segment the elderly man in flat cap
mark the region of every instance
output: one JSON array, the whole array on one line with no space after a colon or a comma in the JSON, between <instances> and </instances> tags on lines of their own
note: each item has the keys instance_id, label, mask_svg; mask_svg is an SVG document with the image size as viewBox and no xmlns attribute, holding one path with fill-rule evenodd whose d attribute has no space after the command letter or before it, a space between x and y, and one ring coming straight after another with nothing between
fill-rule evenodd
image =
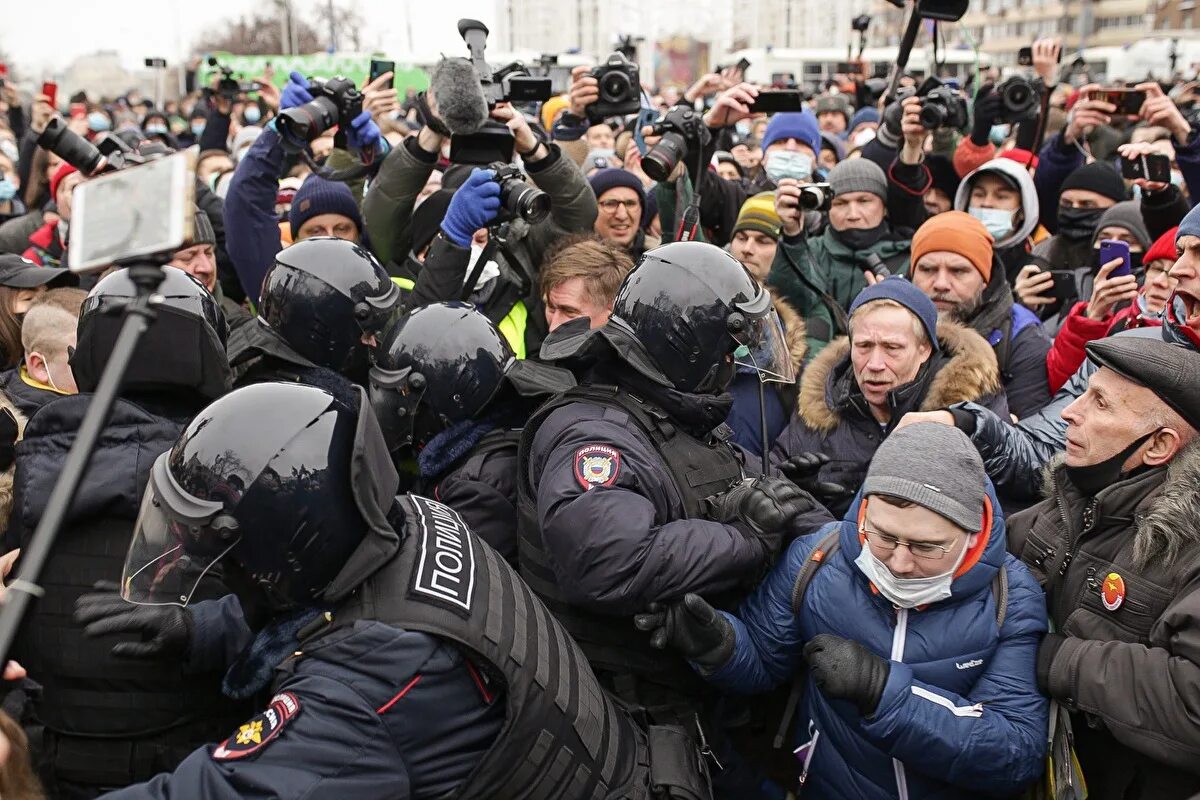
<instances>
[{"instance_id":1,"label":"elderly man in flat cap","mask_svg":"<svg viewBox=\"0 0 1200 800\"><path fill-rule=\"evenodd\" d=\"M1067 422L1065 458L1052 470L1049 498L1009 520L1009 546L1032 570L1046 590L1053 631L1043 641L1038 653L1038 680L1041 688L1068 710L1078 758L1092 800L1141 798L1163 800L1190 798L1200 791L1200 456L1200 352L1156 339L1120 336L1089 343L1086 351L1100 369L1091 376L1087 391L1061 413Z\"/></svg>"}]
</instances>

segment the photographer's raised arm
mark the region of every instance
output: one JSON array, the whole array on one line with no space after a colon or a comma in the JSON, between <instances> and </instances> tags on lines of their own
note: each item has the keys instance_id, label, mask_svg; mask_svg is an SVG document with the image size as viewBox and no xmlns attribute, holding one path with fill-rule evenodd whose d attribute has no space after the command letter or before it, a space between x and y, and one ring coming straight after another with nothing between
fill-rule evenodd
<instances>
[{"instance_id":1,"label":"photographer's raised arm","mask_svg":"<svg viewBox=\"0 0 1200 800\"><path fill-rule=\"evenodd\" d=\"M257 303L263 281L281 247L278 218L274 210L280 171L284 160L281 138L272 124L267 126L245 153L234 172L225 201L224 212L226 247L244 291L252 302Z\"/></svg>"},{"instance_id":2,"label":"photographer's raised arm","mask_svg":"<svg viewBox=\"0 0 1200 800\"><path fill-rule=\"evenodd\" d=\"M1099 85L1091 84L1080 89L1081 99L1070 112L1066 129L1048 140L1039 154L1039 163L1034 179L1040 206L1040 222L1052 233L1057 233L1057 212L1062 184L1070 173L1085 164L1084 148L1088 136L1097 126L1109 124L1116 107L1104 101L1086 99L1090 91L1099 89Z\"/></svg>"},{"instance_id":3,"label":"photographer's raised arm","mask_svg":"<svg viewBox=\"0 0 1200 800\"><path fill-rule=\"evenodd\" d=\"M925 163L924 144L930 132L920 122L921 99L915 96L905 99L901 104L902 115L901 126L904 143L897 158L888 168L888 196L886 200L889 220L893 227L916 229L930 216L921 199L932 186L932 176Z\"/></svg>"},{"instance_id":4,"label":"photographer's raised arm","mask_svg":"<svg viewBox=\"0 0 1200 800\"><path fill-rule=\"evenodd\" d=\"M370 236L373 250L381 263L403 262L412 246L410 219L417 197L427 182L437 163L442 146L446 139L426 125L417 136L410 136L384 159L366 194L363 204L364 221Z\"/></svg>"},{"instance_id":5,"label":"photographer's raised arm","mask_svg":"<svg viewBox=\"0 0 1200 800\"><path fill-rule=\"evenodd\" d=\"M1200 201L1200 131L1182 112L1172 99L1165 95L1157 83L1150 82L1136 86L1137 90L1146 92L1146 99L1139 115L1149 125L1163 127L1170 131L1175 149L1175 158L1189 191L1191 206Z\"/></svg>"}]
</instances>

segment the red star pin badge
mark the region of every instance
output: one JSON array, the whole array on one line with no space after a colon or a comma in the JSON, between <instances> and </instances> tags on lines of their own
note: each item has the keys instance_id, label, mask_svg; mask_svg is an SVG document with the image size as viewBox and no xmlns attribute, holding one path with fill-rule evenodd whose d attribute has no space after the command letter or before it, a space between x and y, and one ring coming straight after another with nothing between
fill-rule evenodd
<instances>
[{"instance_id":1,"label":"red star pin badge","mask_svg":"<svg viewBox=\"0 0 1200 800\"><path fill-rule=\"evenodd\" d=\"M1126 595L1125 583L1119 573L1111 572L1105 578L1102 587L1101 597L1104 607L1109 611L1117 611L1123 603Z\"/></svg>"}]
</instances>

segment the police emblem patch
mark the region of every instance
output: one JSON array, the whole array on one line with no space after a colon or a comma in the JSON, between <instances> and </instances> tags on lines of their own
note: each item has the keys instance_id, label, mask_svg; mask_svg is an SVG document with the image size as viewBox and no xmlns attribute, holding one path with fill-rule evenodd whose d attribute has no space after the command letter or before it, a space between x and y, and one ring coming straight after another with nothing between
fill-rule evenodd
<instances>
[{"instance_id":1,"label":"police emblem patch","mask_svg":"<svg viewBox=\"0 0 1200 800\"><path fill-rule=\"evenodd\" d=\"M579 448L574 455L574 464L575 476L581 487L586 490L596 486L610 486L615 482L619 474L620 464L620 452L606 445L592 444Z\"/></svg>"},{"instance_id":2,"label":"police emblem patch","mask_svg":"<svg viewBox=\"0 0 1200 800\"><path fill-rule=\"evenodd\" d=\"M268 708L245 723L231 736L215 748L212 754L212 759L221 761L242 759L255 754L276 738L287 724L300 713L300 702L293 693L285 692L273 697Z\"/></svg>"}]
</instances>

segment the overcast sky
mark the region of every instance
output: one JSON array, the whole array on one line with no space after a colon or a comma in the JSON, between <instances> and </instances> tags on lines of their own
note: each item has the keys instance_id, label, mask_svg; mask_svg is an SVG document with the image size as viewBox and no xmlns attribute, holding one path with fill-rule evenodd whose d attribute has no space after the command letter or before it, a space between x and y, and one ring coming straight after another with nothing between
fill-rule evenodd
<instances>
[{"instance_id":1,"label":"overcast sky","mask_svg":"<svg viewBox=\"0 0 1200 800\"><path fill-rule=\"evenodd\" d=\"M193 38L217 22L247 14L268 4L270 0L162 0L147 4L114 4L93 0L4 0L0 21L0 49L32 80L51 78L78 56L106 49L119 51L126 68L140 67L144 57L164 57L173 62L189 53ZM456 52L463 47L454 25L459 17L477 17L494 29L495 0L336 0L341 4L354 5L366 22L364 41L367 50L380 49L398 61L404 60L409 42L405 15L411 11L412 36L420 53ZM313 23L315 7L326 0L292 0L296 13Z\"/></svg>"}]
</instances>

